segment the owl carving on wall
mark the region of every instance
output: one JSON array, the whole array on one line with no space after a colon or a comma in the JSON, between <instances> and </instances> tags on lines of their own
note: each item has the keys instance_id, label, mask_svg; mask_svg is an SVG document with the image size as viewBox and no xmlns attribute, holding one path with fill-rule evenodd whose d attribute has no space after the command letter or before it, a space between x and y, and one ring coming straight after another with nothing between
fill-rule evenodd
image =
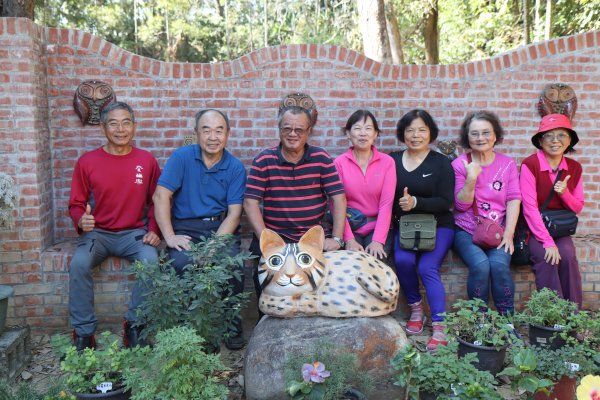
<instances>
[{"instance_id":1,"label":"owl carving on wall","mask_svg":"<svg viewBox=\"0 0 600 400\"><path fill-rule=\"evenodd\" d=\"M75 93L73 103L74 109L83 124L87 124L96 125L100 124L100 113L107 105L116 101L116 96L111 86L102 81L96 80L86 80L79 85Z\"/></svg>"},{"instance_id":2,"label":"owl carving on wall","mask_svg":"<svg viewBox=\"0 0 600 400\"><path fill-rule=\"evenodd\" d=\"M457 151L457 142L453 140L441 140L437 142L437 147L440 153L441 153L448 157L450 161L451 161L455 160L458 156Z\"/></svg>"},{"instance_id":3,"label":"owl carving on wall","mask_svg":"<svg viewBox=\"0 0 600 400\"><path fill-rule=\"evenodd\" d=\"M549 114L563 114L573 121L577 107L577 99L574 90L568 85L561 83L547 84L541 94L538 104L538 108L541 118Z\"/></svg>"},{"instance_id":4,"label":"owl carving on wall","mask_svg":"<svg viewBox=\"0 0 600 400\"><path fill-rule=\"evenodd\" d=\"M315 126L317 121L318 116L318 112L314 101L309 95L302 93L292 93L287 95L281 100L280 105L280 110L285 107L296 106L302 107L310 112L311 118L312 126Z\"/></svg>"}]
</instances>

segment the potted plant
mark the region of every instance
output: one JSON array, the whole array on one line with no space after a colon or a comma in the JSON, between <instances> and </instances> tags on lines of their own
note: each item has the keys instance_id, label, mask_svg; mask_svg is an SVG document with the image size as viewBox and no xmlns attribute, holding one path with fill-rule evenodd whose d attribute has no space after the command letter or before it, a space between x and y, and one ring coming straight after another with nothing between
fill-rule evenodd
<instances>
[{"instance_id":1,"label":"potted plant","mask_svg":"<svg viewBox=\"0 0 600 400\"><path fill-rule=\"evenodd\" d=\"M457 343L453 341L446 346L439 347L434 355L428 352L421 353L411 345L408 345L395 355L391 362L393 368L397 371L395 375L396 380L395 384L405 389L405 400L411 399L470 399L502 399L493 386L494 378L489 372L480 370L474 366L478 356L474 353L470 353L461 358L457 357Z\"/></svg>"},{"instance_id":2,"label":"potted plant","mask_svg":"<svg viewBox=\"0 0 600 400\"><path fill-rule=\"evenodd\" d=\"M553 350L548 347L536 346L527 347L517 346L510 350L511 360L509 367L498 373L512 378L512 388L527 393L529 399L540 400L554 399L563 400L571 400L575 398L575 391L578 379L587 374L592 373L598 370L594 363L592 353L580 344L574 345L568 344L560 348Z\"/></svg>"},{"instance_id":3,"label":"potted plant","mask_svg":"<svg viewBox=\"0 0 600 400\"><path fill-rule=\"evenodd\" d=\"M16 204L16 191L13 180L10 176L3 172L0 172L0 229L12 229L14 226L13 212ZM8 309L8 299L13 293L13 288L7 285L0 285L0 334L4 330Z\"/></svg>"},{"instance_id":4,"label":"potted plant","mask_svg":"<svg viewBox=\"0 0 600 400\"><path fill-rule=\"evenodd\" d=\"M131 400L140 400L171 399L176 400L211 400L226 399L228 394L227 386L219 382L219 374L226 370L218 355L208 354L201 350L205 340L190 327L180 326L157 333L154 348L145 347L141 349L131 357L129 366L124 372L124 381L127 388L131 390Z\"/></svg>"},{"instance_id":5,"label":"potted plant","mask_svg":"<svg viewBox=\"0 0 600 400\"><path fill-rule=\"evenodd\" d=\"M155 334L159 331L183 325L193 328L205 341L203 347L210 352L218 352L221 340L233 329L234 321L248 297L248 293L232 294L231 280L242 280L241 276L237 271L250 256L247 250L233 256L228 255L227 251L235 239L232 235L215 235L191 246L192 264L188 266L182 275L178 276L163 253L156 264L138 261L133 266L136 278L148 285L143 306L138 309L138 322L146 326L141 335L145 338Z\"/></svg>"},{"instance_id":6,"label":"potted plant","mask_svg":"<svg viewBox=\"0 0 600 400\"><path fill-rule=\"evenodd\" d=\"M53 336L53 345L56 351L61 357L61 369L66 375L67 395L71 395L78 399L100 399L123 400L129 399L130 395L124 386L122 373L128 366L132 355L139 351L139 347L132 349L119 349L119 339L109 332L103 332L97 339L97 350L87 348L79 352L71 343L70 338L63 336Z\"/></svg>"},{"instance_id":7,"label":"potted plant","mask_svg":"<svg viewBox=\"0 0 600 400\"><path fill-rule=\"evenodd\" d=\"M577 305L569 300L560 298L556 292L547 288L541 290L533 293L526 303L523 311L516 316L516 320L529 324L529 339L531 344L538 346L547 346L552 349L556 349L562 346L566 343L566 338L570 332L569 325L570 320L577 312Z\"/></svg>"},{"instance_id":8,"label":"potted plant","mask_svg":"<svg viewBox=\"0 0 600 400\"><path fill-rule=\"evenodd\" d=\"M458 356L463 356L469 353L477 353L478 360L475 364L479 369L488 371L494 376L502 370L507 347L510 342L512 333L514 329L508 317L500 314L494 310L488 309L486 304L479 298L468 300L459 300L452 306L456 311L444 314L448 333L458 339Z\"/></svg>"},{"instance_id":9,"label":"potted plant","mask_svg":"<svg viewBox=\"0 0 600 400\"><path fill-rule=\"evenodd\" d=\"M296 400L334 400L345 399L366 400L364 393L368 393L372 387L372 382L368 375L360 373L358 362L356 355L335 347L331 342L324 340L319 340L312 351L305 353L294 352L287 356L284 368L284 372L286 391L290 398Z\"/></svg>"}]
</instances>

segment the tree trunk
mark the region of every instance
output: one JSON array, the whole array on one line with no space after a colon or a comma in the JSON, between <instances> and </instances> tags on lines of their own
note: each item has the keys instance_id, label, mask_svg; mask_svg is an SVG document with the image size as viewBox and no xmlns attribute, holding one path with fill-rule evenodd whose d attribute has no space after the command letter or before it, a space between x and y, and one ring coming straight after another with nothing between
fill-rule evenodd
<instances>
[{"instance_id":1,"label":"tree trunk","mask_svg":"<svg viewBox=\"0 0 600 400\"><path fill-rule=\"evenodd\" d=\"M547 0L546 3L546 12L545 33L545 39L548 40L552 37L552 33L553 7L552 0Z\"/></svg>"},{"instance_id":2,"label":"tree trunk","mask_svg":"<svg viewBox=\"0 0 600 400\"><path fill-rule=\"evenodd\" d=\"M0 17L25 17L34 20L34 12L35 0L0 0Z\"/></svg>"},{"instance_id":3,"label":"tree trunk","mask_svg":"<svg viewBox=\"0 0 600 400\"><path fill-rule=\"evenodd\" d=\"M367 57L380 62L391 62L390 52L390 47L388 39L385 11L383 0L357 0L359 17L359 24L362 35L363 41L364 52Z\"/></svg>"},{"instance_id":4,"label":"tree trunk","mask_svg":"<svg viewBox=\"0 0 600 400\"><path fill-rule=\"evenodd\" d=\"M531 29L529 19L529 0L523 0L522 4L523 4L523 38L523 43L526 45L530 43L530 33Z\"/></svg>"},{"instance_id":5,"label":"tree trunk","mask_svg":"<svg viewBox=\"0 0 600 400\"><path fill-rule=\"evenodd\" d=\"M439 43L438 20L438 13L437 0L428 0L428 9L425 14L424 37L426 56L426 62L429 64L439 64Z\"/></svg>"},{"instance_id":6,"label":"tree trunk","mask_svg":"<svg viewBox=\"0 0 600 400\"><path fill-rule=\"evenodd\" d=\"M537 41L539 38L538 32L539 32L541 21L540 16L541 0L535 0L535 16L533 28L533 41Z\"/></svg>"},{"instance_id":7,"label":"tree trunk","mask_svg":"<svg viewBox=\"0 0 600 400\"><path fill-rule=\"evenodd\" d=\"M404 62L403 46L402 39L399 29L395 11L391 0L385 0L385 8L386 24L391 53L392 62L395 64L403 64Z\"/></svg>"}]
</instances>

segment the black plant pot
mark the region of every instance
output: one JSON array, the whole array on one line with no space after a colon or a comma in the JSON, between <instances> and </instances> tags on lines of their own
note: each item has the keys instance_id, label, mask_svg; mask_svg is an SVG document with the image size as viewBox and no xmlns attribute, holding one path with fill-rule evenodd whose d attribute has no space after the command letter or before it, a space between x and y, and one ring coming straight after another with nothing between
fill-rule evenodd
<instances>
[{"instance_id":1,"label":"black plant pot","mask_svg":"<svg viewBox=\"0 0 600 400\"><path fill-rule=\"evenodd\" d=\"M564 329L558 329L551 327L542 326L531 324L529 324L529 338L530 344L540 347L544 347L550 350L556 350L563 347L566 343L566 342L562 337L558 336Z\"/></svg>"},{"instance_id":2,"label":"black plant pot","mask_svg":"<svg viewBox=\"0 0 600 400\"><path fill-rule=\"evenodd\" d=\"M361 392L356 389L353 388L348 390L344 393L343 399L348 400L367 400L367 397Z\"/></svg>"},{"instance_id":3,"label":"black plant pot","mask_svg":"<svg viewBox=\"0 0 600 400\"><path fill-rule=\"evenodd\" d=\"M494 376L502 370L506 354L507 344L498 350L494 347L476 345L468 342L458 337L459 346L458 344L458 354L460 358L469 353L476 353L478 357L478 362L474 363L474 366L481 371L488 371Z\"/></svg>"},{"instance_id":4,"label":"black plant pot","mask_svg":"<svg viewBox=\"0 0 600 400\"><path fill-rule=\"evenodd\" d=\"M437 395L433 393L424 391L419 391L419 399L422 400L435 400L437 399Z\"/></svg>"},{"instance_id":5,"label":"black plant pot","mask_svg":"<svg viewBox=\"0 0 600 400\"><path fill-rule=\"evenodd\" d=\"M101 399L120 400L129 400L131 396L131 392L127 391L123 388L121 388L116 390L105 393L83 394L75 394L77 400Z\"/></svg>"}]
</instances>

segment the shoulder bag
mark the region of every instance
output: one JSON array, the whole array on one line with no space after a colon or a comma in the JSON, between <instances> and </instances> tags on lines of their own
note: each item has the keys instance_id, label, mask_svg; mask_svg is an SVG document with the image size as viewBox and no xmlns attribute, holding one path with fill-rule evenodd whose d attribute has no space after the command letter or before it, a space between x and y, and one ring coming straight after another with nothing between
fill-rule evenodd
<instances>
[{"instance_id":1,"label":"shoulder bag","mask_svg":"<svg viewBox=\"0 0 600 400\"><path fill-rule=\"evenodd\" d=\"M554 190L552 189L549 195L540 209L541 218L549 234L554 238L558 238L575 234L578 222L578 217L573 211L566 209L545 210L554 194ZM553 187L559 181L563 171L560 169L554 182Z\"/></svg>"},{"instance_id":2,"label":"shoulder bag","mask_svg":"<svg viewBox=\"0 0 600 400\"><path fill-rule=\"evenodd\" d=\"M476 221L476 226L472 238L472 242L483 249L487 249L496 248L501 243L504 232L504 230L502 226L494 220L481 216L478 211L476 199L474 195L473 204L473 211ZM467 153L468 163L472 162L471 153Z\"/></svg>"},{"instance_id":3,"label":"shoulder bag","mask_svg":"<svg viewBox=\"0 0 600 400\"><path fill-rule=\"evenodd\" d=\"M421 251L432 251L435 247L437 222L434 215L430 214L407 214L400 217L399 226L399 242L401 248L406 250Z\"/></svg>"},{"instance_id":4,"label":"shoulder bag","mask_svg":"<svg viewBox=\"0 0 600 400\"><path fill-rule=\"evenodd\" d=\"M522 210L515 229L514 239L513 237L514 247L514 251L511 258L511 264L518 265L525 265L531 263L530 258L529 239L531 234L529 230L523 215Z\"/></svg>"}]
</instances>

